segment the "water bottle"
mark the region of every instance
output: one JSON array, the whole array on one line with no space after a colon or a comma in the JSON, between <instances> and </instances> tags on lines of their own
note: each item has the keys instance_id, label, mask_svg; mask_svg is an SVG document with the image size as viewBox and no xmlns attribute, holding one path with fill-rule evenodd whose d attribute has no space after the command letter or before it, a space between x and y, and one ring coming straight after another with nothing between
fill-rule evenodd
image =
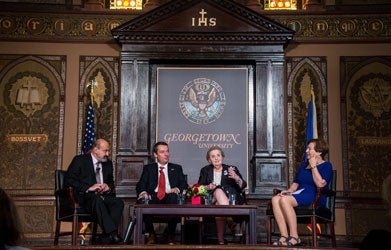
<instances>
[{"instance_id":1,"label":"water bottle","mask_svg":"<svg viewBox=\"0 0 391 250\"><path fill-rule=\"evenodd\" d=\"M231 205L235 205L235 194L234 193L230 193L229 196L229 204Z\"/></svg>"},{"instance_id":2,"label":"water bottle","mask_svg":"<svg viewBox=\"0 0 391 250\"><path fill-rule=\"evenodd\" d=\"M180 205L183 205L184 201L183 202L183 197L182 193L178 193L178 198L177 196L178 200L178 204Z\"/></svg>"}]
</instances>

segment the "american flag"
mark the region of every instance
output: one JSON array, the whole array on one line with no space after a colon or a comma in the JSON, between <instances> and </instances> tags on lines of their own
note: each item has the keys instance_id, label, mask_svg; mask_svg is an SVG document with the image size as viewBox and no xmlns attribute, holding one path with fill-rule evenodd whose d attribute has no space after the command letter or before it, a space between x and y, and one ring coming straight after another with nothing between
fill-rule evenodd
<instances>
[{"instance_id":1,"label":"american flag","mask_svg":"<svg viewBox=\"0 0 391 250\"><path fill-rule=\"evenodd\" d=\"M89 153L93 143L95 141L94 124L94 111L92 103L92 101L90 100L88 105L86 117L86 121L85 132L83 148L82 150L84 154L85 154Z\"/></svg>"}]
</instances>

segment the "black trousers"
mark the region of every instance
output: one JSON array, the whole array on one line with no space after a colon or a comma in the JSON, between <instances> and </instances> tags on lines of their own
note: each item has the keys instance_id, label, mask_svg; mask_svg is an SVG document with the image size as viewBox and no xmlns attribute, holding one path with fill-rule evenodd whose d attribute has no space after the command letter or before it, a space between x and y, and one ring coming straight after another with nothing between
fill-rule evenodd
<instances>
[{"instance_id":1,"label":"black trousers","mask_svg":"<svg viewBox=\"0 0 391 250\"><path fill-rule=\"evenodd\" d=\"M113 232L117 232L119 223L122 216L124 206L124 202L120 199L112 195L92 194L87 194L85 197L85 207L95 218L102 229L104 233L109 234Z\"/></svg>"},{"instance_id":2,"label":"black trousers","mask_svg":"<svg viewBox=\"0 0 391 250\"><path fill-rule=\"evenodd\" d=\"M177 204L177 195L174 193L166 194L164 198L160 201L157 197L157 193L151 195L151 200L148 202L151 204ZM151 234L155 234L155 232L153 224L154 220L154 216L148 215L144 215L143 220L145 224L145 228L148 233ZM171 234L175 234L177 223L181 221L179 217L167 217L168 227L168 233ZM140 202L141 200L137 201Z\"/></svg>"}]
</instances>

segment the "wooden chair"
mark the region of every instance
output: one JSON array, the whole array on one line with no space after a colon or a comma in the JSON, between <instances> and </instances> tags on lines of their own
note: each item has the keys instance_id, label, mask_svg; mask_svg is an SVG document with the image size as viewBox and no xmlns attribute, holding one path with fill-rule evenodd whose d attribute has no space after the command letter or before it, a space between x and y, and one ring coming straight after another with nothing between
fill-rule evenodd
<instances>
[{"instance_id":1,"label":"wooden chair","mask_svg":"<svg viewBox=\"0 0 391 250\"><path fill-rule=\"evenodd\" d=\"M97 223L95 223L90 213L87 213L81 206L80 208L78 204L75 200L73 194L73 188L64 188L64 178L67 171L59 170L55 170L55 191L56 213L56 227L54 241L54 245L58 245L59 237L61 236L72 235L72 245L77 245L77 239L80 234L79 231L79 222L92 222L92 233L87 233L86 235L91 235L91 244L93 244L95 240L97 229ZM60 232L61 226L61 222L72 222L72 231L66 231Z\"/></svg>"},{"instance_id":2,"label":"wooden chair","mask_svg":"<svg viewBox=\"0 0 391 250\"><path fill-rule=\"evenodd\" d=\"M311 224L312 229L310 234L302 234L299 236L311 236L312 242L312 247L317 247L318 243L318 238L323 237L331 239L331 245L334 249L336 246L336 240L334 227L335 217L335 208L336 186L336 170L333 170L332 177L327 190L320 188L317 189L316 198L313 203L308 206L299 206L295 208L297 219L298 224ZM267 242L270 246L272 236L279 236L279 232L276 231L277 228L273 212L271 203L270 202L266 211L266 220ZM322 194L327 194L327 199L325 206L318 206L319 201ZM322 229L320 233L316 229L316 224L320 224ZM280 190L274 189L273 191L275 196Z\"/></svg>"}]
</instances>

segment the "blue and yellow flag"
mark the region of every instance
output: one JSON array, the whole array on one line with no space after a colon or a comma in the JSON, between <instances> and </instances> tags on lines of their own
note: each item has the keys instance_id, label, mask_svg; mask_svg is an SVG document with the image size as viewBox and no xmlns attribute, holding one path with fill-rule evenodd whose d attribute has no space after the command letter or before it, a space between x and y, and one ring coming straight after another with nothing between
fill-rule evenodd
<instances>
[{"instance_id":1,"label":"blue and yellow flag","mask_svg":"<svg viewBox=\"0 0 391 250\"><path fill-rule=\"evenodd\" d=\"M305 148L307 148L308 141L312 139L316 139L318 138L317 121L316 105L315 100L315 95L313 90L311 86L311 95L310 100L308 106L308 115L307 119L306 136L306 141ZM307 156L308 155L304 154L305 160L307 160Z\"/></svg>"}]
</instances>

